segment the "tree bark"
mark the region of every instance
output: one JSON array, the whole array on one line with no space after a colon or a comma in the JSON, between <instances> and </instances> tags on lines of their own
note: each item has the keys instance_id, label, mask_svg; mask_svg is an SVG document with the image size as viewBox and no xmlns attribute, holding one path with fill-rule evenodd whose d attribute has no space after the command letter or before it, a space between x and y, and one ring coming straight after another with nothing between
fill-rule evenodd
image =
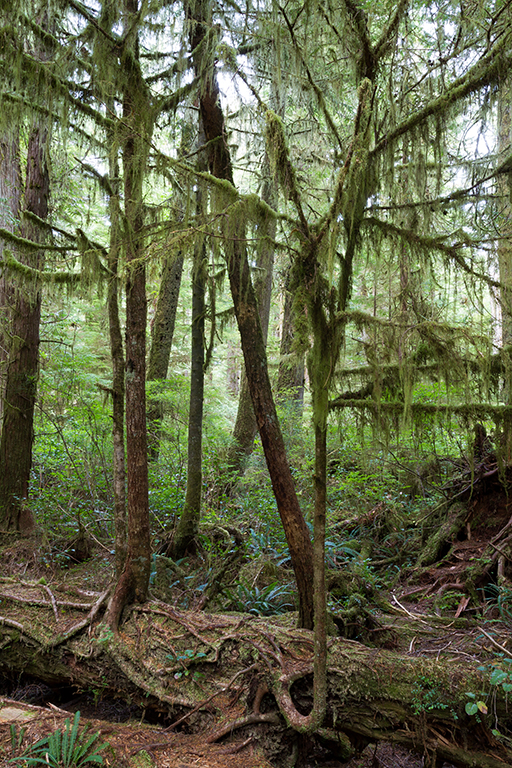
<instances>
[{"instance_id":1,"label":"tree bark","mask_svg":"<svg viewBox=\"0 0 512 768\"><path fill-rule=\"evenodd\" d=\"M41 305L41 291L39 285L27 285L16 288L11 325L11 343L6 381L2 432L0 440L0 523L5 530L30 532L34 525L33 516L23 504L28 495L28 487L32 462L32 448L34 436L33 420L38 377L39 355L39 332ZM30 133L27 152L27 168L24 209L28 213L32 213L41 219L47 219L50 188L49 174L47 165L48 135L45 129L34 123ZM43 237L37 224L25 217L22 227L22 237L37 242ZM35 269L41 269L44 256L43 251L27 251L19 257L26 264Z\"/></svg>"},{"instance_id":2,"label":"tree bark","mask_svg":"<svg viewBox=\"0 0 512 768\"><path fill-rule=\"evenodd\" d=\"M128 533L125 565L111 600L108 615L109 624L116 630L123 606L134 601L143 603L146 599L149 583L151 548L150 542L145 382L146 376L146 325L147 313L144 239L143 184L149 143L153 129L152 112L148 92L140 71L138 38L136 32L138 0L124 0L126 36L121 61L124 76L123 115L121 134L124 180L124 228L127 277L126 284L126 367L125 386L126 408L126 448Z\"/></svg>"},{"instance_id":3,"label":"tree bark","mask_svg":"<svg viewBox=\"0 0 512 768\"><path fill-rule=\"evenodd\" d=\"M245 226L238 216L226 233L225 247L230 285L241 340L246 372L254 410L276 501L289 548L299 596L299 626L307 628L313 627L313 603L311 587L313 580L313 552L309 533L298 501L273 398L268 370L265 346L245 245ZM190 38L196 76L202 75L203 80L200 90L200 107L208 148L209 170L215 177L227 181L234 187L232 167L228 146L218 84L211 63L207 66L199 60L197 50L206 33L209 16L208 4L206 0L187 5L187 15L191 23Z\"/></svg>"},{"instance_id":4,"label":"tree bark","mask_svg":"<svg viewBox=\"0 0 512 768\"><path fill-rule=\"evenodd\" d=\"M203 238L195 243L192 271L192 312L191 335L191 363L188 432L187 477L185 500L171 546L171 556L176 560L182 558L186 553L195 551L200 518L202 490L202 445L205 357L205 303L206 283L208 274L205 242ZM200 221L204 219L206 212L206 194L200 182L196 194L196 215ZM206 160L202 151L197 162L198 170L202 172L206 171ZM199 136L199 144L204 144L204 133L200 125Z\"/></svg>"},{"instance_id":5,"label":"tree bark","mask_svg":"<svg viewBox=\"0 0 512 768\"><path fill-rule=\"evenodd\" d=\"M0 140L0 226L14 233L20 233L20 212L22 192L22 184L20 160L19 132L16 128L12 134L7 130ZM11 308L13 303L14 293L11 280L4 273L0 277L0 422L3 418L5 381L7 364L9 353L11 331L10 326ZM4 244L0 238L0 259L2 259Z\"/></svg>"},{"instance_id":6,"label":"tree bark","mask_svg":"<svg viewBox=\"0 0 512 768\"><path fill-rule=\"evenodd\" d=\"M168 255L164 261L151 337L151 345L148 363L147 380L153 382L165 380L167 376L170 356L183 269L184 259L182 253ZM164 409L162 402L156 396L149 399L147 411L149 450L150 459L155 462L158 458Z\"/></svg>"}]
</instances>

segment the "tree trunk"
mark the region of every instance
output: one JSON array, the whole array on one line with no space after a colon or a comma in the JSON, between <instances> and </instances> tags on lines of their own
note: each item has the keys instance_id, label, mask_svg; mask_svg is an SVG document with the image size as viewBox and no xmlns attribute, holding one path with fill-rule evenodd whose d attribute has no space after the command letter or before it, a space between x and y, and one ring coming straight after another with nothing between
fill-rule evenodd
<instances>
[{"instance_id":1,"label":"tree trunk","mask_svg":"<svg viewBox=\"0 0 512 768\"><path fill-rule=\"evenodd\" d=\"M230 286L241 340L246 372L254 410L276 501L289 548L299 596L299 626L307 628L313 627L313 603L311 587L313 580L313 552L309 533L298 501L273 398L268 370L265 345L258 312L258 308L245 247L245 224L238 218L229 229L225 243ZM197 48L205 37L209 15L207 1L187 5L187 15L192 23L190 37L196 75L202 77L200 92L200 107L208 148L210 173L233 184L232 164L228 148L218 85L211 63L207 66L199 58Z\"/></svg>"},{"instance_id":2,"label":"tree trunk","mask_svg":"<svg viewBox=\"0 0 512 768\"><path fill-rule=\"evenodd\" d=\"M237 415L233 431L232 440L226 461L228 475L233 478L242 473L247 459L253 451L255 438L258 430L248 383L244 369L242 371ZM267 341L270 312L274 261L274 244L276 229L275 219L269 218L262 222L258 230L259 243L258 247L256 269L255 292L258 305L260 322L265 345ZM263 164L263 175L262 200L275 209L277 199L274 181L270 177L270 169L267 155Z\"/></svg>"},{"instance_id":3,"label":"tree trunk","mask_svg":"<svg viewBox=\"0 0 512 768\"><path fill-rule=\"evenodd\" d=\"M6 382L2 434L0 440L0 523L2 528L13 531L29 532L33 527L35 521L23 502L27 499L32 457L34 408L37 389L39 354L39 333L41 302L40 286L26 285L16 289L12 313L11 334L12 334ZM27 152L27 170L24 209L42 219L47 219L50 186L47 162L47 152L48 134L35 122L30 133ZM35 269L41 269L44 256L43 252L28 250L19 257L27 265ZM42 236L37 224L27 218L22 225L22 237L37 242Z\"/></svg>"},{"instance_id":4,"label":"tree trunk","mask_svg":"<svg viewBox=\"0 0 512 768\"><path fill-rule=\"evenodd\" d=\"M288 404L292 412L291 417L295 418L297 414L302 412L304 399L304 357L300 358L294 348L295 327L293 313L293 294L290 290L290 270L288 269L286 275L284 293L284 305L281 332L280 357L276 390L280 404Z\"/></svg>"},{"instance_id":5,"label":"tree trunk","mask_svg":"<svg viewBox=\"0 0 512 768\"><path fill-rule=\"evenodd\" d=\"M0 226L14 233L20 233L20 210L22 191L22 184L19 151L19 132L15 129L13 133L6 131L0 140ZM0 277L0 423L3 418L5 382L7 364L9 353L11 331L9 326L11 314L9 309L13 306L14 293L11 280L3 274ZM4 244L0 238L0 258L1 260Z\"/></svg>"},{"instance_id":6,"label":"tree trunk","mask_svg":"<svg viewBox=\"0 0 512 768\"><path fill-rule=\"evenodd\" d=\"M109 607L108 622L116 630L123 606L134 601L142 602L146 600L149 583L151 548L150 544L145 379L146 375L146 326L147 312L144 240L143 185L148 149L153 127L149 94L141 75L138 58L138 39L134 31L137 22L138 0L125 0L125 30L131 30L124 43L127 49L121 59L125 81L123 97L123 119L121 129L124 181L124 229L127 277L126 286L126 361L125 394L126 398L127 496L128 530L126 560Z\"/></svg>"},{"instance_id":7,"label":"tree trunk","mask_svg":"<svg viewBox=\"0 0 512 768\"><path fill-rule=\"evenodd\" d=\"M498 255L500 274L500 280L503 285L501 292L502 329L502 347L512 346L512 202L511 198L512 186L512 171L498 175L499 215L498 224L500 237L498 241ZM498 143L499 159L503 162L510 157L512 150L512 75L501 80L498 93Z\"/></svg>"},{"instance_id":8,"label":"tree trunk","mask_svg":"<svg viewBox=\"0 0 512 768\"><path fill-rule=\"evenodd\" d=\"M152 382L165 380L167 376L170 356L183 269L184 259L182 253L168 255L165 259L163 267L151 337L151 346L148 363L147 380ZM151 460L156 461L158 457L164 409L163 403L156 397L151 397L148 403L147 414L149 447Z\"/></svg>"},{"instance_id":9,"label":"tree trunk","mask_svg":"<svg viewBox=\"0 0 512 768\"><path fill-rule=\"evenodd\" d=\"M430 766L447 761L463 767L500 768L512 764L512 750L493 736L491 729L510 732L512 721L505 693L471 664L437 656L433 658L366 647L356 642L331 637L328 650L327 703L325 714L307 741L290 725L289 706L300 708L306 717L311 710L311 676L314 662L313 633L290 629L288 622L272 618L209 615L177 611L164 603L150 603L135 609L123 626L122 636L110 637L93 625L102 597L89 607L87 617L70 603L67 588L52 585L58 619L48 597L41 599L41 590L18 583L2 585L2 612L0 624L0 675L16 681L21 673L35 677L58 689L68 685L83 690L95 690L101 677L102 697L124 695L144 709L166 713L172 723L153 740L165 744L178 724L190 732L201 733L205 744L240 737L261 747L275 766L290 765L297 748L303 748L307 764L347 761L362 744L386 741L402 745L424 756ZM489 715L482 710L477 719L466 714L467 692L480 694L489 707ZM8 595L14 593L37 606L20 603ZM417 625L409 631L417 638L419 630ZM265 707L259 707L265 694ZM429 633L427 647L433 641Z\"/></svg>"},{"instance_id":10,"label":"tree trunk","mask_svg":"<svg viewBox=\"0 0 512 768\"><path fill-rule=\"evenodd\" d=\"M182 558L188 552L195 552L195 542L198 532L201 508L202 486L202 440L203 418L205 353L205 294L208 274L205 243L202 237L194 246L194 254L192 270L192 313L191 336L191 368L188 429L187 482L184 504L172 542L171 555L175 560ZM196 194L196 214L200 221L204 219L206 212L206 195L200 182ZM198 159L198 170L202 172L206 171L206 160L202 151ZM200 125L199 136L199 145L204 144L204 133Z\"/></svg>"},{"instance_id":11,"label":"tree trunk","mask_svg":"<svg viewBox=\"0 0 512 768\"><path fill-rule=\"evenodd\" d=\"M109 275L107 299L112 367L113 473L114 514L115 536L115 561L116 575L119 579L124 567L127 552L126 479L124 430L125 406L124 392L125 388L125 363L119 309L119 255L121 239L120 215L119 175L120 171L115 142L111 136L111 143L109 176L112 192L109 202L110 224L110 244L108 256Z\"/></svg>"}]
</instances>

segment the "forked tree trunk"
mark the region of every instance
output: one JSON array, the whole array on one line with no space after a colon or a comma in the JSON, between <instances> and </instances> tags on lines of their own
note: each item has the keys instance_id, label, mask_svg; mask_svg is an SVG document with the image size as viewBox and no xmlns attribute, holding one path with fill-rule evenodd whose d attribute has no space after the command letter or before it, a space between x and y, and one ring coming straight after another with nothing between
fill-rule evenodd
<instances>
[{"instance_id":1,"label":"forked tree trunk","mask_svg":"<svg viewBox=\"0 0 512 768\"><path fill-rule=\"evenodd\" d=\"M33 421L38 377L39 355L39 334L41 303L40 285L30 283L15 289L11 328L11 340L6 381L2 433L0 441L0 525L7 530L26 532L32 530L34 523L31 513L22 505L27 497L32 459L32 449L34 434ZM43 220L47 218L50 187L47 159L48 134L45 129L34 123L29 138L27 153L27 169L24 208L27 213L32 213ZM28 250L18 255L21 261L36 270L41 269L44 256L44 251ZM39 225L27 217L22 224L22 237L37 242L42 238Z\"/></svg>"}]
</instances>

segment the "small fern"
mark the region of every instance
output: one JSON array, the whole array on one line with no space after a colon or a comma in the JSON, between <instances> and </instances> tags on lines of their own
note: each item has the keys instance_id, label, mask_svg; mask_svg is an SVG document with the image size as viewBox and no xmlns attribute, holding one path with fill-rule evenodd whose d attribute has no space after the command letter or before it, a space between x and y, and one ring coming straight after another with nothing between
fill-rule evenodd
<instances>
[{"instance_id":1,"label":"small fern","mask_svg":"<svg viewBox=\"0 0 512 768\"><path fill-rule=\"evenodd\" d=\"M99 753L106 744L97 744L100 734L96 733L87 737L87 729L79 733L80 712L77 711L71 724L69 719L65 720L63 731L58 730L25 749L21 755L10 760L17 768L30 768L40 765L50 766L50 768L80 768L91 764L103 765L103 758ZM11 731L11 740L14 746L16 742Z\"/></svg>"}]
</instances>

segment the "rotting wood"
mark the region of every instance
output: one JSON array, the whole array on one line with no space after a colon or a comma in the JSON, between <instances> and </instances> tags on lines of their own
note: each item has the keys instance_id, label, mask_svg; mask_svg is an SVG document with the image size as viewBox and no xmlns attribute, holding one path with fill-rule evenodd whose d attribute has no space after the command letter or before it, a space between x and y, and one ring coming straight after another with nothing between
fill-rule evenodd
<instances>
[{"instance_id":1,"label":"rotting wood","mask_svg":"<svg viewBox=\"0 0 512 768\"><path fill-rule=\"evenodd\" d=\"M277 619L260 619L242 615L220 615L184 612L161 603L149 603L132 611L115 636L104 624L92 622L57 647L53 639L79 624L79 616L71 608L56 626L52 605L32 607L11 597L2 601L3 622L0 627L0 672L12 675L24 672L54 685L74 685L81 690L95 687L101 678L105 694L127 696L144 707L162 711L173 721L169 730L186 725L188 732L203 732L205 743L226 739L236 730L237 738L265 745L274 744L268 756L277 766L285 764L297 735L287 722L287 705L307 716L312 702L312 632L293 628L291 615ZM382 739L462 765L499 768L512 763L512 753L493 736L494 716L505 730L512 720L498 694L495 711L479 724L465 714L466 693L486 690L486 681L474 664L427 658L367 647L355 642L332 637L328 650L328 708L323 724L312 739L333 749L336 738L345 757L349 746ZM51 587L58 605L63 598L56 586ZM23 584L17 586L22 597Z\"/></svg>"}]
</instances>

